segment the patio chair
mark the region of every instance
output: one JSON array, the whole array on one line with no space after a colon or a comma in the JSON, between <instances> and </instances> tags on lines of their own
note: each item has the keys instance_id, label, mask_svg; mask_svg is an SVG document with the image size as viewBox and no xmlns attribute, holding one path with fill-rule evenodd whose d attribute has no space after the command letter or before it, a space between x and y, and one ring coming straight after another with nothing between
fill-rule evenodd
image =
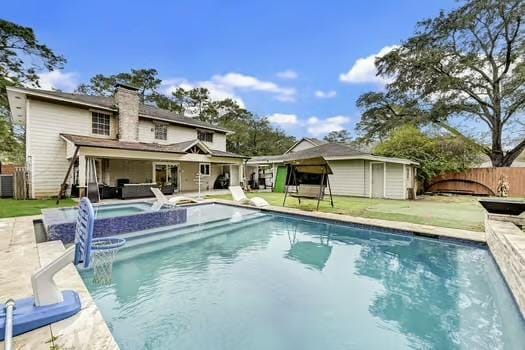
<instances>
[{"instance_id":1,"label":"patio chair","mask_svg":"<svg viewBox=\"0 0 525 350\"><path fill-rule=\"evenodd\" d=\"M165 196L159 188L153 188L152 186L151 190L156 198L156 201L153 205L152 210L158 210L164 205L177 206L175 205L186 203L199 203L199 201L195 199L187 197L181 196L176 196L169 199Z\"/></svg>"},{"instance_id":2,"label":"patio chair","mask_svg":"<svg viewBox=\"0 0 525 350\"><path fill-rule=\"evenodd\" d=\"M246 204L257 207L263 207L271 205L267 202L267 201L262 198L258 197L251 198L251 199L246 196L244 192L240 186L230 186L229 189L230 191L234 201L239 203L242 204Z\"/></svg>"}]
</instances>

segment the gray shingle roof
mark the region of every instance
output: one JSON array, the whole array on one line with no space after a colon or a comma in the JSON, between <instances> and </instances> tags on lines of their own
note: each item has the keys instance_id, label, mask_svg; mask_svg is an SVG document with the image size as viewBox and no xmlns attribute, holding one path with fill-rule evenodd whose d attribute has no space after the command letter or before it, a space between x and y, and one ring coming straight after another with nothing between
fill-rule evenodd
<instances>
[{"instance_id":1,"label":"gray shingle roof","mask_svg":"<svg viewBox=\"0 0 525 350\"><path fill-rule=\"evenodd\" d=\"M347 156L351 156L370 155L370 154L359 151L349 146L336 143L325 143L318 146L295 152L287 153L282 155L272 156L259 156L251 158L248 163L267 162L283 162L306 159L330 157Z\"/></svg>"},{"instance_id":2,"label":"gray shingle roof","mask_svg":"<svg viewBox=\"0 0 525 350\"><path fill-rule=\"evenodd\" d=\"M143 104L139 104L139 116L149 118L160 119L179 124L188 125L194 127L213 130L223 132L230 132L229 130L182 115L171 111L158 108L154 106ZM30 93L43 94L51 97L55 97L70 100L73 102L85 103L116 111L117 109L114 98L106 96L98 96L78 94L27 88L19 88L27 91Z\"/></svg>"},{"instance_id":3,"label":"gray shingle roof","mask_svg":"<svg viewBox=\"0 0 525 350\"><path fill-rule=\"evenodd\" d=\"M70 134L61 134L61 136L78 146L104 148L128 150L140 151L159 152L170 153L185 154L187 149L199 142L197 139L171 144L144 143L142 142L131 142L121 141L117 139L110 139ZM247 158L245 157L234 153L210 149L211 156L234 158Z\"/></svg>"},{"instance_id":4,"label":"gray shingle roof","mask_svg":"<svg viewBox=\"0 0 525 350\"><path fill-rule=\"evenodd\" d=\"M327 141L318 139L316 138L312 138L304 137L303 139L307 140L316 146L322 145L328 143Z\"/></svg>"}]
</instances>

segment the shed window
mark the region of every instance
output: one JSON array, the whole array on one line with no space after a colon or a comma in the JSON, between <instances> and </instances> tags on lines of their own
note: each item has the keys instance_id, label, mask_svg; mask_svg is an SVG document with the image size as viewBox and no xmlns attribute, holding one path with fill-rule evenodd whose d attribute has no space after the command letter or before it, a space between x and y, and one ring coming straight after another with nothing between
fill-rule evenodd
<instances>
[{"instance_id":1,"label":"shed window","mask_svg":"<svg viewBox=\"0 0 525 350\"><path fill-rule=\"evenodd\" d=\"M213 132L209 132L197 130L198 135L198 139L201 141L213 143Z\"/></svg>"},{"instance_id":2,"label":"shed window","mask_svg":"<svg viewBox=\"0 0 525 350\"><path fill-rule=\"evenodd\" d=\"M160 140L167 140L167 125L165 124L161 124L157 123L156 122L154 131L155 133L155 139Z\"/></svg>"},{"instance_id":3,"label":"shed window","mask_svg":"<svg viewBox=\"0 0 525 350\"><path fill-rule=\"evenodd\" d=\"M94 134L110 136L110 115L108 114L97 112L92 112L92 133Z\"/></svg>"}]
</instances>

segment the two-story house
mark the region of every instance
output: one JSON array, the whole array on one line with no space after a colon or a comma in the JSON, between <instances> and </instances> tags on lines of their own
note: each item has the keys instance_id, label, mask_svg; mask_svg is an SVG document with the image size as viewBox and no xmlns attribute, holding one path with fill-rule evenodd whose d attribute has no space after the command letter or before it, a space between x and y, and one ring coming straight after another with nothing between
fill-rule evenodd
<instances>
[{"instance_id":1,"label":"two-story house","mask_svg":"<svg viewBox=\"0 0 525 350\"><path fill-rule=\"evenodd\" d=\"M199 183L196 175L200 174L202 190L212 189L218 176L226 176L232 185L237 185L243 177L243 156L226 151L226 136L230 131L172 112L141 103L137 90L129 86L118 84L112 97L83 95L36 89L8 87L7 92L13 121L25 125L26 137L26 166L29 174L30 194L32 198L48 197L57 195L70 165L72 169L68 182L82 194L94 173L98 183L114 187L123 183L155 183L161 186L170 187L175 191L197 191Z\"/></svg>"}]
</instances>

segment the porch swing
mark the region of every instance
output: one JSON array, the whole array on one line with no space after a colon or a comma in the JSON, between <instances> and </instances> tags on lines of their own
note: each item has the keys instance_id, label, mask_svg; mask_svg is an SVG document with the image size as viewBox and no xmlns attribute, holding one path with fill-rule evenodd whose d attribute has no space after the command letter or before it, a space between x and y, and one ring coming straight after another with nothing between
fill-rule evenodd
<instances>
[{"instance_id":1,"label":"porch swing","mask_svg":"<svg viewBox=\"0 0 525 350\"><path fill-rule=\"evenodd\" d=\"M286 206L286 201L288 196L298 199L300 206L301 204L301 199L313 200L317 200L317 205L316 210L319 210L320 200L324 200L326 188L328 188L330 199L330 203L332 208L334 207L332 194L328 175L333 173L326 162L323 165L320 161L319 164L308 164L308 162L292 162L288 164L288 173L285 185L285 193L283 202L283 206ZM320 175L319 186L311 184L301 184L298 180L298 174L316 175ZM290 192L290 187L295 187L295 192Z\"/></svg>"}]
</instances>

